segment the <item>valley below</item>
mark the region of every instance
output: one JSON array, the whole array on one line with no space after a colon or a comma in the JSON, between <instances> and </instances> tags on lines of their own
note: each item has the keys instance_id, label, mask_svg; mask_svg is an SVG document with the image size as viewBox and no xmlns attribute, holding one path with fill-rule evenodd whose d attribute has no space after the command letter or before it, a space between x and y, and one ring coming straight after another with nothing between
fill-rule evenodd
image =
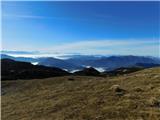
<instances>
[{"instance_id":1,"label":"valley below","mask_svg":"<svg viewBox=\"0 0 160 120\"><path fill-rule=\"evenodd\" d=\"M1 116L3 120L159 120L160 116L160 67L156 67L154 68L150 68L127 74L115 76L107 76L103 77L99 76L76 76L72 75L40 79L22 80L24 79L12 80L6 80L1 82L2 91L1 100L1 110L2 114Z\"/></svg>"}]
</instances>

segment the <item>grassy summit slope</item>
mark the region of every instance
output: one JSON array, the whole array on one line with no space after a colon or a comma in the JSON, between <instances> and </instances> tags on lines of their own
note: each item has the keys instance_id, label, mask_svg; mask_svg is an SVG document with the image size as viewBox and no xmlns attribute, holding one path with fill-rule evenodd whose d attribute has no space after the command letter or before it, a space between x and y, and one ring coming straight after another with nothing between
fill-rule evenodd
<instances>
[{"instance_id":1,"label":"grassy summit slope","mask_svg":"<svg viewBox=\"0 0 160 120\"><path fill-rule=\"evenodd\" d=\"M151 68L123 76L113 77L105 77L107 78L99 77L72 76L64 77L59 77L43 79L34 80L30 80L2 81L2 120L66 120L138 120L158 120L160 117L160 68Z\"/></svg>"}]
</instances>

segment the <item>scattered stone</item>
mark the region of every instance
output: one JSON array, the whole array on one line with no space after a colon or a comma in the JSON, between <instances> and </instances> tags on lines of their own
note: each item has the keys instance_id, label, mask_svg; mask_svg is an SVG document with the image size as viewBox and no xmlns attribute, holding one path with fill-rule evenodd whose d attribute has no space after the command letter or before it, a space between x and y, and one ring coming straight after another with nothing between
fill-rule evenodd
<instances>
[{"instance_id":1,"label":"scattered stone","mask_svg":"<svg viewBox=\"0 0 160 120\"><path fill-rule=\"evenodd\" d=\"M115 92L120 92L121 90L120 86L118 85L113 85L110 89L114 91Z\"/></svg>"},{"instance_id":2,"label":"scattered stone","mask_svg":"<svg viewBox=\"0 0 160 120\"><path fill-rule=\"evenodd\" d=\"M149 85L147 88L152 90L152 89L156 88L152 85Z\"/></svg>"},{"instance_id":3,"label":"scattered stone","mask_svg":"<svg viewBox=\"0 0 160 120\"><path fill-rule=\"evenodd\" d=\"M155 75L153 78L158 79L156 78L160 78L160 75Z\"/></svg>"},{"instance_id":4,"label":"scattered stone","mask_svg":"<svg viewBox=\"0 0 160 120\"><path fill-rule=\"evenodd\" d=\"M135 87L134 90L134 91L139 92L143 92L143 89L139 87Z\"/></svg>"},{"instance_id":5,"label":"scattered stone","mask_svg":"<svg viewBox=\"0 0 160 120\"><path fill-rule=\"evenodd\" d=\"M159 99L155 97L151 97L148 101L149 105L152 107L160 107L160 99Z\"/></svg>"},{"instance_id":6,"label":"scattered stone","mask_svg":"<svg viewBox=\"0 0 160 120\"><path fill-rule=\"evenodd\" d=\"M115 92L116 95L120 96L124 95L125 91L126 90L122 89L119 85L113 85L110 89Z\"/></svg>"},{"instance_id":7,"label":"scattered stone","mask_svg":"<svg viewBox=\"0 0 160 120\"><path fill-rule=\"evenodd\" d=\"M69 81L74 81L76 79L72 78L68 78Z\"/></svg>"}]
</instances>

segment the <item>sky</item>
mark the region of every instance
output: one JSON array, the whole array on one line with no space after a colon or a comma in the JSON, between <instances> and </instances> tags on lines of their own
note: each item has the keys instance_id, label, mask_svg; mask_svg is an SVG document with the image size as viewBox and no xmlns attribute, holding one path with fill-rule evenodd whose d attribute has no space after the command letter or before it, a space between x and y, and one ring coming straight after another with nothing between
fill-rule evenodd
<instances>
[{"instance_id":1,"label":"sky","mask_svg":"<svg viewBox=\"0 0 160 120\"><path fill-rule=\"evenodd\" d=\"M22 51L38 51L46 53L57 54L69 54L73 53L78 54L89 54L112 55L133 55L156 56L160 56L160 43L159 45L160 31L159 29L160 25L160 21L159 17L160 13L160 2L131 2L127 1L123 2L113 2L109 1L93 2L72 2L74 1L66 2L59 2L53 1L43 2L45 1L37 2L30 1L22 2L6 2L2 1L2 50L6 50L13 51L11 50Z\"/></svg>"}]
</instances>

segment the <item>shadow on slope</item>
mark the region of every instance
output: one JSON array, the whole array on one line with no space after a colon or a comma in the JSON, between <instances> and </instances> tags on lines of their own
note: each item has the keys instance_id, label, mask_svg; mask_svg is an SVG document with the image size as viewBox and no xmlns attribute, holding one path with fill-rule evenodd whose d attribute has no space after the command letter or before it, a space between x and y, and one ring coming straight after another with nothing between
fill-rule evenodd
<instances>
[{"instance_id":1,"label":"shadow on slope","mask_svg":"<svg viewBox=\"0 0 160 120\"><path fill-rule=\"evenodd\" d=\"M52 68L39 65L33 65L30 63L24 62L20 62L9 59L2 59L1 62L1 79L4 80L22 79L27 79L42 78L58 76L62 76L70 74L69 73L65 71L55 67L52 67Z\"/></svg>"}]
</instances>

